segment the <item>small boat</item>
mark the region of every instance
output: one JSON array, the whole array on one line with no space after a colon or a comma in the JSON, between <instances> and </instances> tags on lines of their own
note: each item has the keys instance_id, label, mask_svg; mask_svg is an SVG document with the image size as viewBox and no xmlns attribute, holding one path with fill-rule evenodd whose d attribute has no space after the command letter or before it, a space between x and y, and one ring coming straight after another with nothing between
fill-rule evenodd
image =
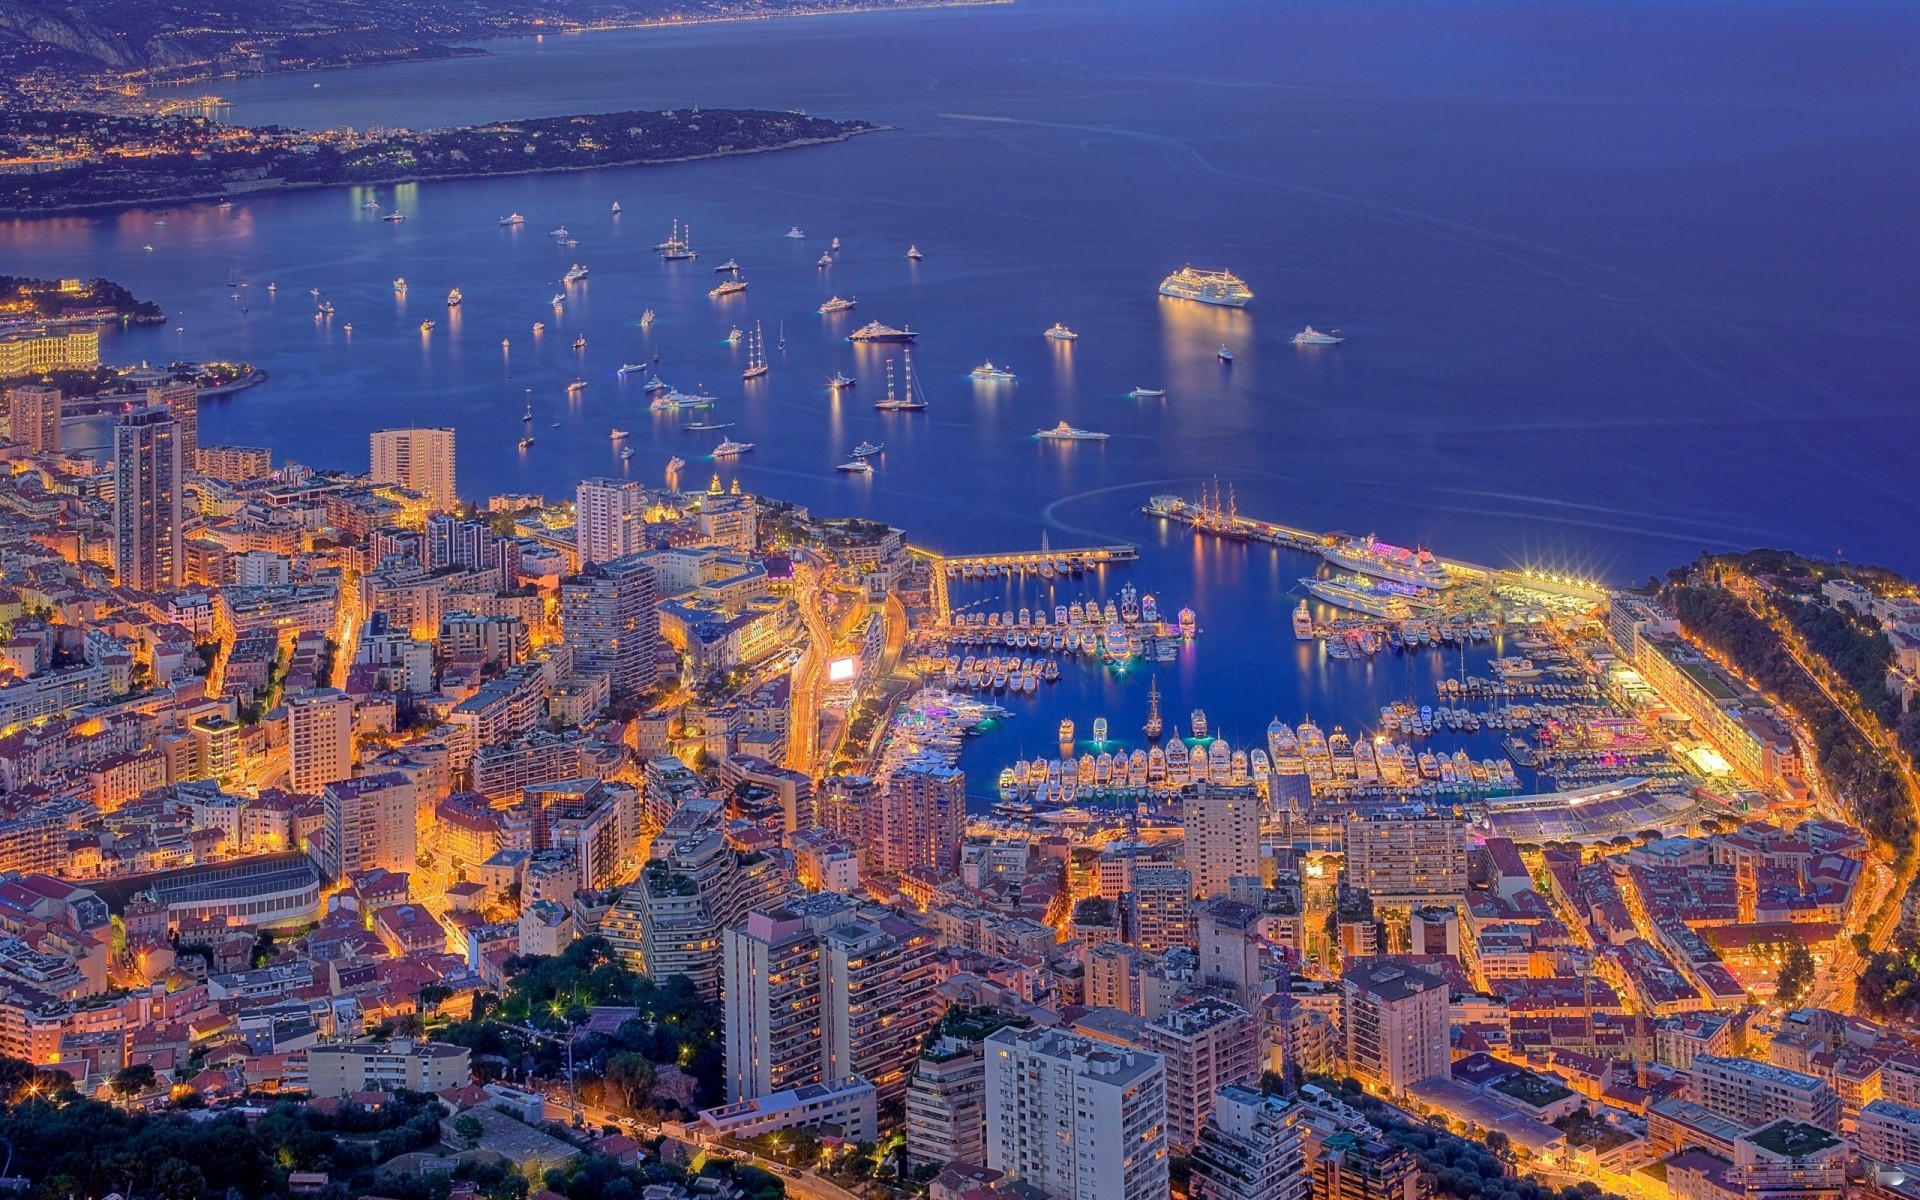
<instances>
[{"instance_id":1,"label":"small boat","mask_svg":"<svg viewBox=\"0 0 1920 1200\"><path fill-rule=\"evenodd\" d=\"M350 335L353 331L353 326L351 322L343 324L343 332Z\"/></svg>"},{"instance_id":2,"label":"small boat","mask_svg":"<svg viewBox=\"0 0 1920 1200\"><path fill-rule=\"evenodd\" d=\"M531 422L533 415L531 402L529 401L526 406L522 418L524 422Z\"/></svg>"},{"instance_id":3,"label":"small boat","mask_svg":"<svg viewBox=\"0 0 1920 1200\"><path fill-rule=\"evenodd\" d=\"M141 248L146 252L152 253L155 248L152 244L146 244Z\"/></svg>"},{"instance_id":4,"label":"small boat","mask_svg":"<svg viewBox=\"0 0 1920 1200\"><path fill-rule=\"evenodd\" d=\"M784 236L791 239L804 239L806 235L798 226L793 226Z\"/></svg>"},{"instance_id":5,"label":"small boat","mask_svg":"<svg viewBox=\"0 0 1920 1200\"><path fill-rule=\"evenodd\" d=\"M550 236L563 240L569 237L569 230L563 225L550 231Z\"/></svg>"},{"instance_id":6,"label":"small boat","mask_svg":"<svg viewBox=\"0 0 1920 1200\"><path fill-rule=\"evenodd\" d=\"M565 303L565 295L557 292L550 300L550 305L557 309L563 307Z\"/></svg>"},{"instance_id":7,"label":"small boat","mask_svg":"<svg viewBox=\"0 0 1920 1200\"><path fill-rule=\"evenodd\" d=\"M362 210L371 211L377 211L381 206L377 201L369 199L360 206Z\"/></svg>"},{"instance_id":8,"label":"small boat","mask_svg":"<svg viewBox=\"0 0 1920 1200\"><path fill-rule=\"evenodd\" d=\"M535 444L535 438L530 435L519 439L518 447L523 451L529 448Z\"/></svg>"},{"instance_id":9,"label":"small boat","mask_svg":"<svg viewBox=\"0 0 1920 1200\"><path fill-rule=\"evenodd\" d=\"M686 462L682 457L674 456L669 459L666 468L667 472L671 474L677 472L686 466Z\"/></svg>"},{"instance_id":10,"label":"small boat","mask_svg":"<svg viewBox=\"0 0 1920 1200\"><path fill-rule=\"evenodd\" d=\"M863 458L880 452L883 448L883 444L862 441L851 450L852 457Z\"/></svg>"},{"instance_id":11,"label":"small boat","mask_svg":"<svg viewBox=\"0 0 1920 1200\"><path fill-rule=\"evenodd\" d=\"M1330 345L1342 342L1343 338L1333 334L1316 330L1313 326L1307 325L1302 331L1291 338L1292 343L1296 345Z\"/></svg>"},{"instance_id":12,"label":"small boat","mask_svg":"<svg viewBox=\"0 0 1920 1200\"><path fill-rule=\"evenodd\" d=\"M863 459L856 459L840 464L835 468L837 472L853 474L871 474L873 470L872 465Z\"/></svg>"},{"instance_id":13,"label":"small boat","mask_svg":"<svg viewBox=\"0 0 1920 1200\"><path fill-rule=\"evenodd\" d=\"M536 321L532 325L531 330L533 334L538 335L544 331L544 323Z\"/></svg>"},{"instance_id":14,"label":"small boat","mask_svg":"<svg viewBox=\"0 0 1920 1200\"><path fill-rule=\"evenodd\" d=\"M577 351L582 350L586 347L587 343L584 336L578 336L572 344L572 348Z\"/></svg>"},{"instance_id":15,"label":"small boat","mask_svg":"<svg viewBox=\"0 0 1920 1200\"><path fill-rule=\"evenodd\" d=\"M525 218L517 212L514 212L499 219L499 225L504 226L516 226L524 224Z\"/></svg>"},{"instance_id":16,"label":"small boat","mask_svg":"<svg viewBox=\"0 0 1920 1200\"><path fill-rule=\"evenodd\" d=\"M450 290L446 302L448 307L457 307L462 303L463 297L461 290L457 287Z\"/></svg>"},{"instance_id":17,"label":"small boat","mask_svg":"<svg viewBox=\"0 0 1920 1200\"><path fill-rule=\"evenodd\" d=\"M691 422L682 427L689 431L716 431L731 427L735 424L731 422L720 423L712 422Z\"/></svg>"},{"instance_id":18,"label":"small boat","mask_svg":"<svg viewBox=\"0 0 1920 1200\"><path fill-rule=\"evenodd\" d=\"M1219 349L1217 353L1218 359L1224 363L1230 363L1234 360L1234 355L1228 347L1223 344Z\"/></svg>"},{"instance_id":19,"label":"small boat","mask_svg":"<svg viewBox=\"0 0 1920 1200\"><path fill-rule=\"evenodd\" d=\"M736 272L740 269L736 259L731 259L713 268L716 273L731 273Z\"/></svg>"},{"instance_id":20,"label":"small boat","mask_svg":"<svg viewBox=\"0 0 1920 1200\"><path fill-rule=\"evenodd\" d=\"M823 253L819 260L817 260L817 266L823 269L833 265L833 260L830 253Z\"/></svg>"},{"instance_id":21,"label":"small boat","mask_svg":"<svg viewBox=\"0 0 1920 1200\"><path fill-rule=\"evenodd\" d=\"M620 202L614 201L611 205L611 213L617 215L621 213L622 209Z\"/></svg>"},{"instance_id":22,"label":"small boat","mask_svg":"<svg viewBox=\"0 0 1920 1200\"><path fill-rule=\"evenodd\" d=\"M577 378L567 385L566 390L569 395L578 395L584 392L588 386L586 380Z\"/></svg>"},{"instance_id":23,"label":"small boat","mask_svg":"<svg viewBox=\"0 0 1920 1200\"><path fill-rule=\"evenodd\" d=\"M644 309L639 322L642 328L650 327L655 319L655 311L650 309Z\"/></svg>"},{"instance_id":24,"label":"small boat","mask_svg":"<svg viewBox=\"0 0 1920 1200\"><path fill-rule=\"evenodd\" d=\"M423 334L432 331L435 326L435 322L429 319L421 322L419 328Z\"/></svg>"},{"instance_id":25,"label":"small boat","mask_svg":"<svg viewBox=\"0 0 1920 1200\"><path fill-rule=\"evenodd\" d=\"M501 341L501 346L504 351L510 349L510 339L504 337Z\"/></svg>"},{"instance_id":26,"label":"small boat","mask_svg":"<svg viewBox=\"0 0 1920 1200\"><path fill-rule=\"evenodd\" d=\"M386 222L401 222L407 219L404 213L398 211L382 216L380 219Z\"/></svg>"},{"instance_id":27,"label":"small boat","mask_svg":"<svg viewBox=\"0 0 1920 1200\"><path fill-rule=\"evenodd\" d=\"M231 210L234 206L233 202L229 199L224 199L215 206L222 211ZM836 240L836 248L837 246L837 238Z\"/></svg>"},{"instance_id":28,"label":"small boat","mask_svg":"<svg viewBox=\"0 0 1920 1200\"><path fill-rule=\"evenodd\" d=\"M919 251L915 245L910 245L909 249L905 255L909 260L916 261L923 259L924 255Z\"/></svg>"},{"instance_id":29,"label":"small boat","mask_svg":"<svg viewBox=\"0 0 1920 1200\"><path fill-rule=\"evenodd\" d=\"M831 250L836 252L840 250L841 246L841 240L836 236L831 239ZM223 207L230 207L230 201L228 205L223 205Z\"/></svg>"},{"instance_id":30,"label":"small boat","mask_svg":"<svg viewBox=\"0 0 1920 1200\"><path fill-rule=\"evenodd\" d=\"M406 280L402 277L396 277L393 281L393 289L396 293L404 295L408 291ZM311 294L318 296L318 289L312 289Z\"/></svg>"},{"instance_id":31,"label":"small boat","mask_svg":"<svg viewBox=\"0 0 1920 1200\"><path fill-rule=\"evenodd\" d=\"M730 344L737 344L743 340L746 335L737 327L733 327L730 332L726 340Z\"/></svg>"},{"instance_id":32,"label":"small boat","mask_svg":"<svg viewBox=\"0 0 1920 1200\"><path fill-rule=\"evenodd\" d=\"M616 441L624 439L628 436L628 431L617 428L610 429L610 439Z\"/></svg>"},{"instance_id":33,"label":"small boat","mask_svg":"<svg viewBox=\"0 0 1920 1200\"><path fill-rule=\"evenodd\" d=\"M619 457L624 461L629 460L634 457L634 450L630 447L624 447L621 451Z\"/></svg>"},{"instance_id":34,"label":"small boat","mask_svg":"<svg viewBox=\"0 0 1920 1200\"><path fill-rule=\"evenodd\" d=\"M277 282L270 282L267 286L267 291L270 293L277 293Z\"/></svg>"},{"instance_id":35,"label":"small boat","mask_svg":"<svg viewBox=\"0 0 1920 1200\"><path fill-rule=\"evenodd\" d=\"M1156 389L1137 387L1128 393L1129 397L1135 399L1147 399L1164 398L1167 394L1166 389Z\"/></svg>"},{"instance_id":36,"label":"small boat","mask_svg":"<svg viewBox=\"0 0 1920 1200\"><path fill-rule=\"evenodd\" d=\"M1057 322L1045 331L1044 336L1054 341L1076 341L1079 335L1061 323Z\"/></svg>"},{"instance_id":37,"label":"small boat","mask_svg":"<svg viewBox=\"0 0 1920 1200\"><path fill-rule=\"evenodd\" d=\"M857 380L842 373L836 373L829 381L830 390L838 391L855 386Z\"/></svg>"}]
</instances>

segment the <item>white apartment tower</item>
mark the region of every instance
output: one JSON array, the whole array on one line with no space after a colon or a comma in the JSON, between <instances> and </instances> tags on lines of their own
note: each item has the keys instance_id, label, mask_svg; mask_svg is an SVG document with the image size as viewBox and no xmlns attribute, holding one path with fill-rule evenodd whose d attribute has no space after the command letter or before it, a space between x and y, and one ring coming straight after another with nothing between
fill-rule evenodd
<instances>
[{"instance_id":1,"label":"white apartment tower","mask_svg":"<svg viewBox=\"0 0 1920 1200\"><path fill-rule=\"evenodd\" d=\"M582 565L617 559L644 549L642 537L644 498L640 485L633 481L598 477L582 480L576 487L575 535L577 548Z\"/></svg>"},{"instance_id":2,"label":"white apartment tower","mask_svg":"<svg viewBox=\"0 0 1920 1200\"><path fill-rule=\"evenodd\" d=\"M987 1165L1061 1200L1164 1200L1169 1190L1165 1081L1161 1057L1043 1028L1025 1030L1005 1029L987 1039Z\"/></svg>"}]
</instances>

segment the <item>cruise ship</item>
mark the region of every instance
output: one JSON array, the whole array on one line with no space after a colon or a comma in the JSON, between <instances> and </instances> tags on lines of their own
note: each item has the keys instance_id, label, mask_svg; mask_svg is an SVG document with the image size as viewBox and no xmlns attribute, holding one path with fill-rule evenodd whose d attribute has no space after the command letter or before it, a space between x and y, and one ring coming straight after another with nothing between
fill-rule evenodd
<instances>
[{"instance_id":1,"label":"cruise ship","mask_svg":"<svg viewBox=\"0 0 1920 1200\"><path fill-rule=\"evenodd\" d=\"M1053 428L1040 430L1033 436L1040 440L1074 441L1086 440L1095 441L1104 441L1109 439L1110 435L1103 432L1090 431L1073 427L1063 420Z\"/></svg>"},{"instance_id":2,"label":"cruise ship","mask_svg":"<svg viewBox=\"0 0 1920 1200\"><path fill-rule=\"evenodd\" d=\"M856 307L856 301L850 298L843 299L835 295L821 305L817 311L824 316L850 310Z\"/></svg>"},{"instance_id":3,"label":"cruise ship","mask_svg":"<svg viewBox=\"0 0 1920 1200\"><path fill-rule=\"evenodd\" d=\"M717 459L737 456L752 450L755 447L753 443L736 442L729 439L721 442L712 452L712 456Z\"/></svg>"},{"instance_id":4,"label":"cruise ship","mask_svg":"<svg viewBox=\"0 0 1920 1200\"><path fill-rule=\"evenodd\" d=\"M977 381L998 383L1003 382L1009 383L1014 381L1016 377L1014 372L996 365L989 361L971 370L971 377Z\"/></svg>"},{"instance_id":5,"label":"cruise ship","mask_svg":"<svg viewBox=\"0 0 1920 1200\"><path fill-rule=\"evenodd\" d=\"M1253 294L1239 278L1227 271L1203 271L1187 266L1164 279L1159 288L1160 295L1221 306L1244 307L1253 300Z\"/></svg>"},{"instance_id":6,"label":"cruise ship","mask_svg":"<svg viewBox=\"0 0 1920 1200\"><path fill-rule=\"evenodd\" d=\"M1404 599L1397 595L1334 580L1306 577L1299 582L1315 596L1332 605L1386 619L1403 620L1413 617L1413 611Z\"/></svg>"},{"instance_id":7,"label":"cruise ship","mask_svg":"<svg viewBox=\"0 0 1920 1200\"><path fill-rule=\"evenodd\" d=\"M910 330L893 328L876 321L872 321L856 330L848 336L848 341L859 342L888 343L910 343L916 339L917 334Z\"/></svg>"},{"instance_id":8,"label":"cruise ship","mask_svg":"<svg viewBox=\"0 0 1920 1200\"><path fill-rule=\"evenodd\" d=\"M1294 335L1291 339L1292 343L1298 345L1329 345L1341 343L1344 339L1331 333L1322 332L1308 324L1301 332Z\"/></svg>"},{"instance_id":9,"label":"cruise ship","mask_svg":"<svg viewBox=\"0 0 1920 1200\"><path fill-rule=\"evenodd\" d=\"M1333 564L1376 577L1415 586L1442 589L1450 586L1452 581L1445 568L1426 550L1411 550L1375 540L1371 535L1322 549L1322 556Z\"/></svg>"}]
</instances>

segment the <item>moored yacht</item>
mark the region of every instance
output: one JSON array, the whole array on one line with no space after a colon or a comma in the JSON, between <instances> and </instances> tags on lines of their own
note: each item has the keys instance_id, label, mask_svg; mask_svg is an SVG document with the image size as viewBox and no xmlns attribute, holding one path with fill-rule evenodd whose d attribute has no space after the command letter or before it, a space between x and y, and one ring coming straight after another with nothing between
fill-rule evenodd
<instances>
[{"instance_id":1,"label":"moored yacht","mask_svg":"<svg viewBox=\"0 0 1920 1200\"><path fill-rule=\"evenodd\" d=\"M1330 333L1319 331L1311 325L1307 325L1301 332L1294 335L1291 339L1292 343L1298 345L1330 345L1342 342L1343 338Z\"/></svg>"},{"instance_id":2,"label":"moored yacht","mask_svg":"<svg viewBox=\"0 0 1920 1200\"><path fill-rule=\"evenodd\" d=\"M1068 441L1104 441L1109 439L1110 434L1086 430L1073 427L1063 420L1053 428L1040 430L1033 437L1043 440Z\"/></svg>"}]
</instances>

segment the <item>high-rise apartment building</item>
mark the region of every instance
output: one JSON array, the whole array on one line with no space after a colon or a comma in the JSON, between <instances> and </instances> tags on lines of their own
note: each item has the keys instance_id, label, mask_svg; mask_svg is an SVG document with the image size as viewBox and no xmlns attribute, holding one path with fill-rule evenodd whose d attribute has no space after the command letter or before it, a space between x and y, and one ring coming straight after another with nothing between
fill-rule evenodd
<instances>
[{"instance_id":1,"label":"high-rise apartment building","mask_svg":"<svg viewBox=\"0 0 1920 1200\"><path fill-rule=\"evenodd\" d=\"M1417 1162L1406 1149L1389 1144L1373 1132L1340 1131L1325 1139L1316 1150L1312 1166L1312 1195L1315 1200L1419 1200L1424 1193Z\"/></svg>"},{"instance_id":2,"label":"high-rise apartment building","mask_svg":"<svg viewBox=\"0 0 1920 1200\"><path fill-rule=\"evenodd\" d=\"M1817 1076L1745 1057L1696 1054L1691 1063L1690 1100L1720 1115L1754 1128L1785 1118L1831 1131L1840 1128L1841 1102L1833 1087Z\"/></svg>"},{"instance_id":3,"label":"high-rise apartment building","mask_svg":"<svg viewBox=\"0 0 1920 1200\"><path fill-rule=\"evenodd\" d=\"M604 562L638 552L645 548L642 537L644 496L638 482L601 477L582 480L576 488L575 538L581 564Z\"/></svg>"},{"instance_id":4,"label":"high-rise apartment building","mask_svg":"<svg viewBox=\"0 0 1920 1200\"><path fill-rule=\"evenodd\" d=\"M925 1042L910 1075L905 1101L907 1158L911 1164L984 1163L986 1156L986 1038L1014 1021L999 1009L951 1009L935 1034Z\"/></svg>"},{"instance_id":5,"label":"high-rise apartment building","mask_svg":"<svg viewBox=\"0 0 1920 1200\"><path fill-rule=\"evenodd\" d=\"M1416 805L1349 816L1343 830L1347 885L1367 891L1376 901L1400 898L1451 898L1463 895L1467 887L1468 847L1466 822L1447 811Z\"/></svg>"},{"instance_id":6,"label":"high-rise apartment building","mask_svg":"<svg viewBox=\"0 0 1920 1200\"><path fill-rule=\"evenodd\" d=\"M354 702L344 693L334 689L325 689L287 698L285 702L290 763L288 784L293 792L317 795L325 785L350 778L353 765L352 723Z\"/></svg>"},{"instance_id":7,"label":"high-rise apartment building","mask_svg":"<svg viewBox=\"0 0 1920 1200\"><path fill-rule=\"evenodd\" d=\"M895 773L878 802L879 822L867 821L865 831L869 838L866 861L879 872L898 873L915 867L931 869L945 878L957 873L965 826L965 778L962 772L936 759L913 762Z\"/></svg>"},{"instance_id":8,"label":"high-rise apartment building","mask_svg":"<svg viewBox=\"0 0 1920 1200\"><path fill-rule=\"evenodd\" d=\"M166 408L180 428L179 436L183 469L188 472L196 472L198 468L198 410L199 388L191 382L175 382L148 388L146 393L147 405Z\"/></svg>"},{"instance_id":9,"label":"high-rise apartment building","mask_svg":"<svg viewBox=\"0 0 1920 1200\"><path fill-rule=\"evenodd\" d=\"M1152 953L1160 953L1173 946L1187 946L1193 943L1192 874L1184 868L1160 867L1135 867L1132 872L1131 888L1121 896L1124 938L1132 944Z\"/></svg>"},{"instance_id":10,"label":"high-rise apartment building","mask_svg":"<svg viewBox=\"0 0 1920 1200\"><path fill-rule=\"evenodd\" d=\"M1164 1200L1169 1189L1165 1082L1160 1056L1043 1028L999 1031L986 1040L986 1164L1059 1200Z\"/></svg>"},{"instance_id":11,"label":"high-rise apartment building","mask_svg":"<svg viewBox=\"0 0 1920 1200\"><path fill-rule=\"evenodd\" d=\"M1288 1101L1264 1095L1254 1087L1234 1085L1221 1089L1190 1155L1192 1200L1308 1200L1312 1179L1306 1168L1305 1134L1295 1119Z\"/></svg>"},{"instance_id":12,"label":"high-rise apartment building","mask_svg":"<svg viewBox=\"0 0 1920 1200\"><path fill-rule=\"evenodd\" d=\"M641 871L638 881L624 889L601 925L618 955L626 964L659 980L683 974L710 1000L721 993L722 935L756 909L779 907L791 889L775 858L763 854L745 855L731 848L719 830L710 828L682 837Z\"/></svg>"},{"instance_id":13,"label":"high-rise apartment building","mask_svg":"<svg viewBox=\"0 0 1920 1200\"><path fill-rule=\"evenodd\" d=\"M1448 987L1441 977L1413 968L1376 960L1355 960L1342 979L1342 1027L1348 1072L1361 1081L1381 1087L1397 1097L1412 1084L1449 1072Z\"/></svg>"},{"instance_id":14,"label":"high-rise apartment building","mask_svg":"<svg viewBox=\"0 0 1920 1200\"><path fill-rule=\"evenodd\" d=\"M184 579L185 554L182 530L183 466L179 427L165 408L149 406L124 415L113 429L114 521L115 570L121 585L155 593L179 588Z\"/></svg>"},{"instance_id":15,"label":"high-rise apartment building","mask_svg":"<svg viewBox=\"0 0 1920 1200\"><path fill-rule=\"evenodd\" d=\"M724 936L723 980L725 984L727 1099L732 1103L823 1080L822 980L820 938L804 919L784 909L749 913L744 924L728 929Z\"/></svg>"},{"instance_id":16,"label":"high-rise apartment building","mask_svg":"<svg viewBox=\"0 0 1920 1200\"><path fill-rule=\"evenodd\" d=\"M1203 899L1229 894L1234 879L1251 879L1256 887L1261 877L1260 801L1256 792L1251 788L1202 784L1181 800L1185 835L1185 866L1192 876L1193 895Z\"/></svg>"},{"instance_id":17,"label":"high-rise apartment building","mask_svg":"<svg viewBox=\"0 0 1920 1200\"><path fill-rule=\"evenodd\" d=\"M62 394L57 388L41 385L24 385L7 389L6 398L9 437L35 453L58 453L62 447Z\"/></svg>"},{"instance_id":18,"label":"high-rise apartment building","mask_svg":"<svg viewBox=\"0 0 1920 1200\"><path fill-rule=\"evenodd\" d=\"M861 918L840 924L822 934L823 1022L826 1076L835 1079L857 1074L875 1084L877 1102L884 1108L905 1098L908 1076L925 1035L939 1019L946 1003L937 994L939 942L931 930L907 918L892 915L873 919Z\"/></svg>"},{"instance_id":19,"label":"high-rise apartment building","mask_svg":"<svg viewBox=\"0 0 1920 1200\"><path fill-rule=\"evenodd\" d=\"M417 822L415 785L405 774L393 772L336 781L322 788L328 878L336 878L377 867L396 872L410 872L416 869Z\"/></svg>"},{"instance_id":20,"label":"high-rise apartment building","mask_svg":"<svg viewBox=\"0 0 1920 1200\"><path fill-rule=\"evenodd\" d=\"M1263 1041L1256 1018L1242 1007L1222 1000L1207 998L1185 1004L1148 1021L1144 1033L1144 1047L1160 1055L1164 1064L1167 1105L1167 1143L1175 1154L1185 1154L1195 1146L1213 1106L1215 1095L1221 1088L1259 1078Z\"/></svg>"},{"instance_id":21,"label":"high-rise apartment building","mask_svg":"<svg viewBox=\"0 0 1920 1200\"><path fill-rule=\"evenodd\" d=\"M375 484L400 486L421 494L431 509L452 512L458 505L455 464L455 431L449 428L409 428L375 431L370 436L371 479Z\"/></svg>"},{"instance_id":22,"label":"high-rise apartment building","mask_svg":"<svg viewBox=\"0 0 1920 1200\"><path fill-rule=\"evenodd\" d=\"M560 581L561 624L564 640L573 650L576 666L608 673L615 696L634 696L651 687L657 679L661 640L655 575L643 555L633 554L607 561L589 563L577 574Z\"/></svg>"}]
</instances>

